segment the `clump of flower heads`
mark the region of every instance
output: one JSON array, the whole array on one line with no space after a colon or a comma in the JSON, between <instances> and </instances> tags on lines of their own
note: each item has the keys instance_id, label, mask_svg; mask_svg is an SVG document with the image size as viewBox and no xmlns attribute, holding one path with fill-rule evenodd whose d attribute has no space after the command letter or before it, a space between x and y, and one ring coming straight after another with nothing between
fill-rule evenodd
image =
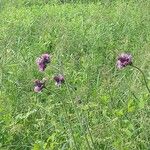
<instances>
[{"instance_id":1,"label":"clump of flower heads","mask_svg":"<svg viewBox=\"0 0 150 150\"><path fill-rule=\"evenodd\" d=\"M132 58L131 54L123 53L119 56L118 56L116 65L117 65L118 68L121 69L129 65L132 65Z\"/></svg>"},{"instance_id":2,"label":"clump of flower heads","mask_svg":"<svg viewBox=\"0 0 150 150\"><path fill-rule=\"evenodd\" d=\"M53 77L55 78L53 78L55 82L56 87L57 86L61 86L61 83L62 85L65 81L64 76L60 74L55 76Z\"/></svg>"},{"instance_id":3,"label":"clump of flower heads","mask_svg":"<svg viewBox=\"0 0 150 150\"><path fill-rule=\"evenodd\" d=\"M51 61L51 56L49 54L45 53L46 54L43 54L39 57L37 58L36 62L38 66L39 71L43 71L41 72L45 71L45 70L47 66ZM46 90L46 87L45 82L49 79L43 78L43 80L38 80L38 79L34 81L34 92L38 93L42 92L45 87ZM55 85L60 87L62 83L63 84L65 81L64 76L60 74L55 76L54 76L53 80L55 81Z\"/></svg>"},{"instance_id":4,"label":"clump of flower heads","mask_svg":"<svg viewBox=\"0 0 150 150\"><path fill-rule=\"evenodd\" d=\"M34 88L34 92L37 92L38 93L42 91L45 87L45 81L43 80L38 80L38 79L34 81L34 85L35 83Z\"/></svg>"},{"instance_id":5,"label":"clump of flower heads","mask_svg":"<svg viewBox=\"0 0 150 150\"><path fill-rule=\"evenodd\" d=\"M48 63L49 64L51 62L51 58L49 54L43 54L38 58L37 58L36 62L38 66L39 70L40 71L44 71L46 68Z\"/></svg>"}]
</instances>

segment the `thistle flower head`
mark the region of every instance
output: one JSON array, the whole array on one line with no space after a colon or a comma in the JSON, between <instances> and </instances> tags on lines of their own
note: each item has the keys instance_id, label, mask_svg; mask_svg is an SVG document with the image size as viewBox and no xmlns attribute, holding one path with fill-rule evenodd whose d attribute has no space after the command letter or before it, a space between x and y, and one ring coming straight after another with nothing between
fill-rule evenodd
<instances>
[{"instance_id":1,"label":"thistle flower head","mask_svg":"<svg viewBox=\"0 0 150 150\"><path fill-rule=\"evenodd\" d=\"M42 56L38 58L37 58L36 62L40 71L44 71L46 68L47 64L51 62L51 59L49 54L42 54Z\"/></svg>"},{"instance_id":2,"label":"thistle flower head","mask_svg":"<svg viewBox=\"0 0 150 150\"><path fill-rule=\"evenodd\" d=\"M132 58L131 54L123 53L117 58L117 63L116 64L119 69L121 69L127 66L127 65L131 65L132 63Z\"/></svg>"},{"instance_id":3,"label":"thistle flower head","mask_svg":"<svg viewBox=\"0 0 150 150\"><path fill-rule=\"evenodd\" d=\"M58 75L53 78L55 82L56 87L57 86L61 86L61 84L65 82L64 76L60 74Z\"/></svg>"},{"instance_id":4,"label":"thistle flower head","mask_svg":"<svg viewBox=\"0 0 150 150\"><path fill-rule=\"evenodd\" d=\"M50 63L50 55L48 54L43 54L42 56L42 60L43 59L45 63Z\"/></svg>"},{"instance_id":5,"label":"thistle flower head","mask_svg":"<svg viewBox=\"0 0 150 150\"><path fill-rule=\"evenodd\" d=\"M44 89L42 88L45 88L45 82L40 80L35 80L34 83L35 84L34 87L34 91L36 92L40 92Z\"/></svg>"}]
</instances>

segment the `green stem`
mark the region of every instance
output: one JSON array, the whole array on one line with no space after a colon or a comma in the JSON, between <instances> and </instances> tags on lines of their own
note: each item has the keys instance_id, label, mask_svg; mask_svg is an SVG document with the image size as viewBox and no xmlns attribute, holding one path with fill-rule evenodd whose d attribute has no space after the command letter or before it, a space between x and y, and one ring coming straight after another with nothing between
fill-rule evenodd
<instances>
[{"instance_id":1,"label":"green stem","mask_svg":"<svg viewBox=\"0 0 150 150\"><path fill-rule=\"evenodd\" d=\"M83 130L84 130L82 125L82 121L79 113L77 109L71 96L70 89L69 91L69 86L67 82L65 82L65 83L69 97L74 108L75 112L76 115L80 124L80 126L83 132ZM91 150L91 147L87 137L85 133L84 132L86 142L87 142L88 149Z\"/></svg>"},{"instance_id":2,"label":"green stem","mask_svg":"<svg viewBox=\"0 0 150 150\"><path fill-rule=\"evenodd\" d=\"M89 120L89 119L85 121L88 122L88 123L87 125L86 123L87 129L88 131L90 136L93 147L95 149L94 141L93 138L92 134L90 130L89 123L89 121L88 120Z\"/></svg>"},{"instance_id":3,"label":"green stem","mask_svg":"<svg viewBox=\"0 0 150 150\"><path fill-rule=\"evenodd\" d=\"M130 65L135 68L139 71L140 71L143 76L144 81L147 89L150 94L150 88L148 87L148 83L147 83L145 75L141 69L133 65Z\"/></svg>"},{"instance_id":4,"label":"green stem","mask_svg":"<svg viewBox=\"0 0 150 150\"><path fill-rule=\"evenodd\" d=\"M66 107L63 102L62 107L65 113L65 115L69 125L71 133L74 143L75 149L78 150L78 147L74 136L73 131L71 124L71 122L69 118L67 112Z\"/></svg>"}]
</instances>

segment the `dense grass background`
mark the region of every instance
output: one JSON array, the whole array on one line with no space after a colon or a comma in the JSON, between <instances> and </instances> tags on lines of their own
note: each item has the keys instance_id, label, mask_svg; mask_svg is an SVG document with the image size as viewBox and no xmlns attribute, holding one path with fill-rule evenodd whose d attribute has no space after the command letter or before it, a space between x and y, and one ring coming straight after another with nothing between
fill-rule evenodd
<instances>
[{"instance_id":1,"label":"dense grass background","mask_svg":"<svg viewBox=\"0 0 150 150\"><path fill-rule=\"evenodd\" d=\"M0 150L64 150L84 150L88 149L99 150L150 150L150 121L149 117L150 113L150 108L149 97L141 76L139 72L129 67L120 71L117 70L115 65L117 55L124 51L130 52L133 56L134 64L144 70L150 86L150 48L150 0L141 1L131 0L125 1L121 0L111 1L69 1L63 2L59 1L35 0L16 0L14 1L4 0L0 2L0 67L1 71L0 86L1 90L0 95ZM40 73L35 62L36 58L46 51L52 55L52 63L49 65L44 73ZM49 77L48 89L38 94L33 92L33 80L40 79L44 77ZM55 87L52 76L59 73L64 73L66 82L61 88Z\"/></svg>"}]
</instances>

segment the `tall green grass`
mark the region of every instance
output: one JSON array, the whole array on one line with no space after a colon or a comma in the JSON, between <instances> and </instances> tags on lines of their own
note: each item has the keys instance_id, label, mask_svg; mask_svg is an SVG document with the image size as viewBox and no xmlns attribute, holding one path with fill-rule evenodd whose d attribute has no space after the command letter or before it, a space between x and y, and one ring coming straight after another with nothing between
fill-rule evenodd
<instances>
[{"instance_id":1,"label":"tall green grass","mask_svg":"<svg viewBox=\"0 0 150 150\"><path fill-rule=\"evenodd\" d=\"M137 71L129 67L120 71L117 70L115 65L117 55L125 51L130 52L133 56L133 63L143 69L149 82L150 44L150 21L149 17L150 13L150 4L148 0L138 2L133 0L125 1L124 0L91 2L85 3L83 1L67 3L62 3L58 1L26 1L28 0L9 1L5 0L0 2L0 66L1 72L0 85L0 150L31 150L59 150L81 150L89 149L98 150L148 150L150 146L149 142L150 138L149 99L142 77ZM52 62L46 69L45 73L40 73L35 62L36 58L46 51L52 55ZM48 76L50 79L46 90L38 94L33 92L33 81L36 79L41 79ZM52 76L59 73L64 73L65 77L65 84L60 88L55 87Z\"/></svg>"}]
</instances>

